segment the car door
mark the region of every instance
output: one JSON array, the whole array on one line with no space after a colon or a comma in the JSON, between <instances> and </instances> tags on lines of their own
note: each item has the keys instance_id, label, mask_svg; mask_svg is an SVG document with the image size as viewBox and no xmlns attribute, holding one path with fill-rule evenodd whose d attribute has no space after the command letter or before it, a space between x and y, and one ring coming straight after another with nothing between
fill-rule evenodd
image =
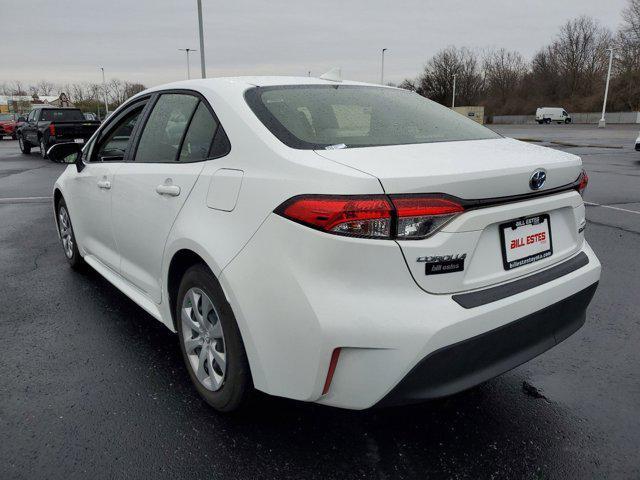
<instances>
[{"instance_id":1,"label":"car door","mask_svg":"<svg viewBox=\"0 0 640 480\"><path fill-rule=\"evenodd\" d=\"M158 304L161 300L161 268L165 243L174 222L191 191L204 165L202 161L208 157L216 130L217 122L210 107L203 98L193 93L181 91L171 91L156 94L154 107L148 112L144 125L137 136L135 151L116 173L112 215L114 232L121 256L120 274L144 292Z\"/></svg>"},{"instance_id":2,"label":"car door","mask_svg":"<svg viewBox=\"0 0 640 480\"><path fill-rule=\"evenodd\" d=\"M35 109L30 112L26 123L23 128L23 136L31 145L35 146L39 145L37 137L37 122L36 118L39 112L39 109Z\"/></svg>"},{"instance_id":3,"label":"car door","mask_svg":"<svg viewBox=\"0 0 640 480\"><path fill-rule=\"evenodd\" d=\"M78 242L87 255L91 255L115 272L119 272L120 258L111 224L112 194L115 173L121 166L133 138L133 131L144 110L147 100L144 99L131 105L107 122L96 139L86 146L83 153L85 157L84 168L73 178L71 186L72 212Z\"/></svg>"}]
</instances>

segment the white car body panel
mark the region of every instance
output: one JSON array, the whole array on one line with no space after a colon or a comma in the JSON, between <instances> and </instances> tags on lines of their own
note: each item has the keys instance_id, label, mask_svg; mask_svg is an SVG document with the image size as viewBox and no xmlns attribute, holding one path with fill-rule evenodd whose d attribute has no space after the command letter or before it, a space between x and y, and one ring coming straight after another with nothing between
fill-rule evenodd
<instances>
[{"instance_id":1,"label":"white car body panel","mask_svg":"<svg viewBox=\"0 0 640 480\"><path fill-rule=\"evenodd\" d=\"M469 200L523 194L533 169L546 169L548 178L545 190L573 183L581 170L579 157L507 139L484 140L321 151L292 149L279 141L255 115L242 96L253 85L336 84L313 78L250 77L185 81L153 88L141 95L166 89L196 89L214 109L230 141L231 151L223 157L190 164L89 163L80 174L70 165L56 182L54 191L66 199L81 254L91 266L150 314L175 331L168 286L169 267L175 255L186 250L200 257L219 281L235 315L246 349L255 388L271 394L353 409L368 408L384 398L422 358L441 347L479 335L573 295L598 281L601 265L583 238L584 208L580 195L574 191L463 212L430 238L413 241L378 240L345 237L314 230L272 213L286 199L303 194L376 195L406 193L445 193ZM509 271L503 270L496 253L498 225L513 218L549 212L555 248L552 257ZM500 284L543 270L584 252L590 263L574 272L530 290L471 310L452 302L452 294ZM424 255L453 253L464 250L469 259L463 272L428 277L414 259ZM322 395L330 357L336 347L342 351L329 393ZM180 188L180 196L170 197L155 192L167 179ZM98 189L98 180L110 180L112 189Z\"/></svg>"}]
</instances>

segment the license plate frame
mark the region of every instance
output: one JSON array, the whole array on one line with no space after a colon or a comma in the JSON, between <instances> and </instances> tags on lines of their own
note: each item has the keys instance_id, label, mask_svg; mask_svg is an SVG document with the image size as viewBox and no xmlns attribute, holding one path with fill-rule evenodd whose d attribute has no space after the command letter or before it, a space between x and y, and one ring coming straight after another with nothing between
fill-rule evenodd
<instances>
[{"instance_id":1,"label":"license plate frame","mask_svg":"<svg viewBox=\"0 0 640 480\"><path fill-rule=\"evenodd\" d=\"M553 255L553 248L552 233L549 214L539 214L515 219L499 225L501 248L503 264L504 270L508 271L520 267L545 259ZM548 234L548 248L544 250L533 253L524 257L508 259L507 250L507 245L505 231L508 229L516 229L524 227L530 227L533 225L539 225L546 222L546 231Z\"/></svg>"}]
</instances>

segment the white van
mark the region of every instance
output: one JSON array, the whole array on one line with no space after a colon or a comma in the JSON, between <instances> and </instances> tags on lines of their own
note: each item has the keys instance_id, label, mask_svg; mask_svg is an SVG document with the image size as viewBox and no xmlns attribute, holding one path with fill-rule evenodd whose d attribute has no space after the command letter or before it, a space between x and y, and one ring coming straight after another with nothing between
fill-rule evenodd
<instances>
[{"instance_id":1,"label":"white van","mask_svg":"<svg viewBox=\"0 0 640 480\"><path fill-rule=\"evenodd\" d=\"M541 107L536 110L536 121L540 124L547 123L545 124L550 124L551 122L566 123L566 124L571 123L571 118L564 108L558 107Z\"/></svg>"}]
</instances>

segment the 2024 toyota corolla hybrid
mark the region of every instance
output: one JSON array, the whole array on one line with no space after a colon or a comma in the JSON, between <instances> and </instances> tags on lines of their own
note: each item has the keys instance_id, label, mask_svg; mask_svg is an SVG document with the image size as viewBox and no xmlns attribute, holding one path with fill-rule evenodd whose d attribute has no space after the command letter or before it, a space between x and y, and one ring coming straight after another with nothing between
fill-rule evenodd
<instances>
[{"instance_id":1,"label":"2024 toyota corolla hybrid","mask_svg":"<svg viewBox=\"0 0 640 480\"><path fill-rule=\"evenodd\" d=\"M56 145L49 150L52 160L71 163L55 184L55 214L64 251L73 268L87 263L148 312L178 334L187 370L198 392L214 407L225 412L239 407L254 388L278 396L354 409L411 402L448 395L469 388L529 360L568 337L581 326L600 277L600 263L584 238L585 210L581 194L588 180L579 157L502 137L456 113L408 91L352 82L335 82L309 78L251 77L197 80L156 87L135 96L110 117L82 150L75 144Z\"/></svg>"}]
</instances>

